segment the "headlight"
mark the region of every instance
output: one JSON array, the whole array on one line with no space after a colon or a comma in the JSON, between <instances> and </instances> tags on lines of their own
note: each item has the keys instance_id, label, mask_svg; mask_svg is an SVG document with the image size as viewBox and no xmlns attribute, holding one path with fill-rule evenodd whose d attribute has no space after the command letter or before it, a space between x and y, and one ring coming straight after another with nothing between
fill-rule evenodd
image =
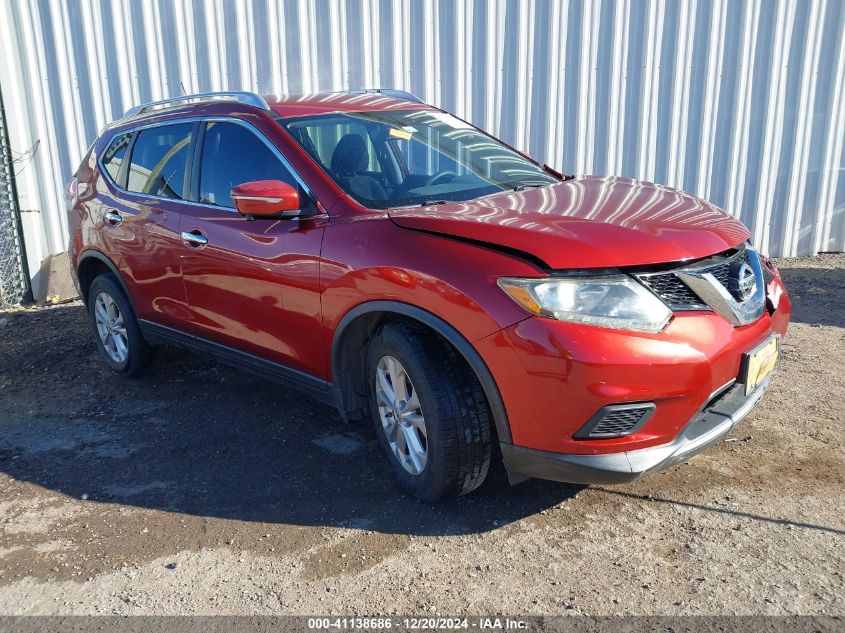
<instances>
[{"instance_id":1,"label":"headlight","mask_svg":"<svg viewBox=\"0 0 845 633\"><path fill-rule=\"evenodd\" d=\"M672 311L657 297L630 277L619 275L597 278L500 278L497 283L512 299L529 311L535 314L556 319L611 328L655 333L661 331L672 317Z\"/></svg>"}]
</instances>

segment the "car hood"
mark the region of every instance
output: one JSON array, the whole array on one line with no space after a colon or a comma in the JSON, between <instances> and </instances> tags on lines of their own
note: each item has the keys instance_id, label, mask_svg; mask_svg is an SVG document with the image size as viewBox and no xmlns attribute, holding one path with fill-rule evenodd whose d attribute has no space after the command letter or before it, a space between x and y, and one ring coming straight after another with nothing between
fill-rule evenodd
<instances>
[{"instance_id":1,"label":"car hood","mask_svg":"<svg viewBox=\"0 0 845 633\"><path fill-rule=\"evenodd\" d=\"M625 178L604 178L589 176L575 178L550 186L518 192L498 194L465 202L448 203L434 206L394 208L387 211L392 220L402 227L440 234L520 251L540 260L553 269L623 267L698 259L732 248L748 239L749 233L743 224L722 210L698 198L667 187Z\"/></svg>"}]
</instances>

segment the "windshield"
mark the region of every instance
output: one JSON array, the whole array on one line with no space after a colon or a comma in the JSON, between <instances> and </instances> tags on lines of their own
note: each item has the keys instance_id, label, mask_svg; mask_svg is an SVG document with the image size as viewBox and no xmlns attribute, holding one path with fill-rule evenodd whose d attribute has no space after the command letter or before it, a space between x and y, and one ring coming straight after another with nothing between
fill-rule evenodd
<instances>
[{"instance_id":1,"label":"windshield","mask_svg":"<svg viewBox=\"0 0 845 633\"><path fill-rule=\"evenodd\" d=\"M422 110L374 111L324 114L280 119L280 123L338 186L363 205L374 209L467 200L500 192L547 185L559 181L540 166L468 124L444 112L428 109Z\"/></svg>"}]
</instances>

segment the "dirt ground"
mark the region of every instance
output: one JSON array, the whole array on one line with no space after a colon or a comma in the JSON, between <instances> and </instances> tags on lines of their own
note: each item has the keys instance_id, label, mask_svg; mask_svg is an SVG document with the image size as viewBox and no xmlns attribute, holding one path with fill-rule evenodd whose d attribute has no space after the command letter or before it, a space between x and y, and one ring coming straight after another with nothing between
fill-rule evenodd
<instances>
[{"instance_id":1,"label":"dirt ground","mask_svg":"<svg viewBox=\"0 0 845 633\"><path fill-rule=\"evenodd\" d=\"M668 471L629 485L582 487L535 481L510 488L500 468L476 494L433 508L399 494L369 429L343 426L335 411L278 385L172 349L160 355L149 377L131 382L113 377L97 356L81 303L0 313L0 613L5 614L561 614L842 614L845 594L845 255L779 261L795 305L794 320L783 348L783 362L767 396L724 443Z\"/></svg>"}]
</instances>

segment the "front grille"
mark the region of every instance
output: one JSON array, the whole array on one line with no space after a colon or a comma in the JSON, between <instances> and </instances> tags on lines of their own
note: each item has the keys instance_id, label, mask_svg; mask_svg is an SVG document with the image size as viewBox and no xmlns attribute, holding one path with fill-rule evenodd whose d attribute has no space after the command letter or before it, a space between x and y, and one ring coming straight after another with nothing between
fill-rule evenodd
<instances>
[{"instance_id":1,"label":"front grille","mask_svg":"<svg viewBox=\"0 0 845 633\"><path fill-rule=\"evenodd\" d=\"M640 279L657 295L672 308L679 309L703 309L707 308L703 301L682 281L674 273L670 272L641 276Z\"/></svg>"},{"instance_id":2,"label":"front grille","mask_svg":"<svg viewBox=\"0 0 845 633\"><path fill-rule=\"evenodd\" d=\"M573 436L577 439L599 439L629 435L642 426L653 413L655 409L654 403L642 403L638 404L631 404L609 405L602 408Z\"/></svg>"},{"instance_id":3,"label":"front grille","mask_svg":"<svg viewBox=\"0 0 845 633\"><path fill-rule=\"evenodd\" d=\"M678 310L698 310L709 309L708 305L679 278L675 274L674 270L656 273L646 273L637 275L638 279L662 299L670 308ZM741 252L731 251L717 255L710 259L695 266L695 271L710 273L727 289L729 288L730 269L733 262L741 258L741 261L748 262L747 254L744 248Z\"/></svg>"}]
</instances>

